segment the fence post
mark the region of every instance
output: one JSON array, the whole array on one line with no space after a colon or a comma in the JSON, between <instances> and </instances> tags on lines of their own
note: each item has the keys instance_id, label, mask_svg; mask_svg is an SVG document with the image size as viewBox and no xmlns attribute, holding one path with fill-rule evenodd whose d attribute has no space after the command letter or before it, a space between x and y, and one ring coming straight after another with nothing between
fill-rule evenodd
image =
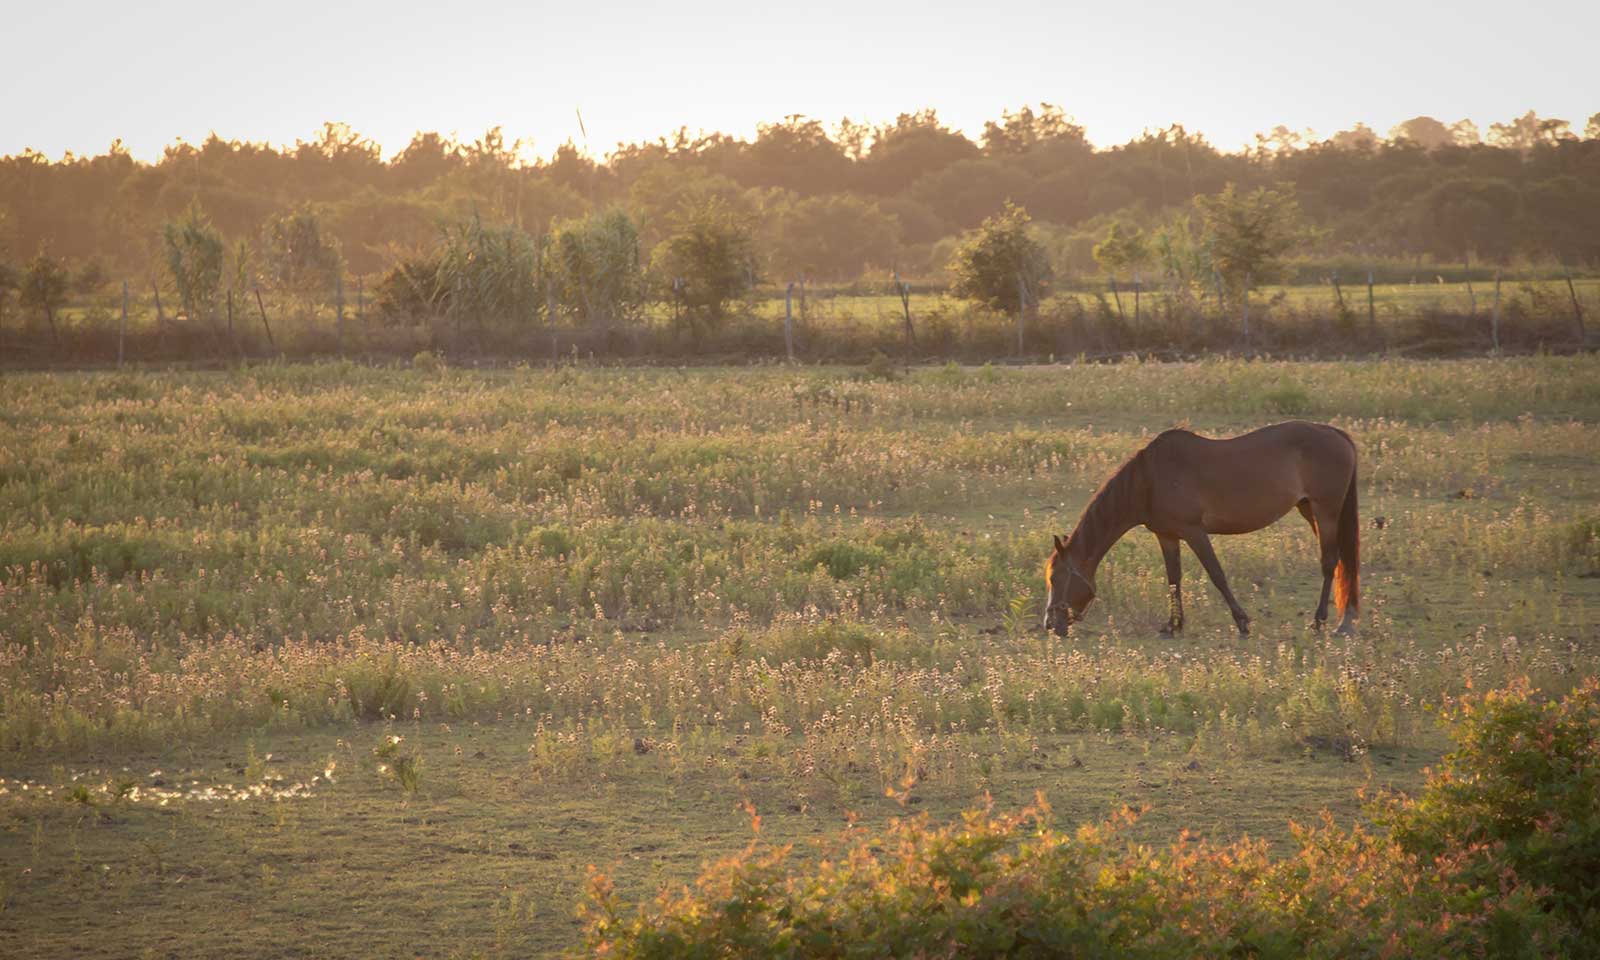
<instances>
[{"instance_id":1,"label":"fence post","mask_svg":"<svg viewBox=\"0 0 1600 960\"><path fill-rule=\"evenodd\" d=\"M344 295L341 269L336 275L336 313L338 352L342 359L344 355Z\"/></svg>"},{"instance_id":2,"label":"fence post","mask_svg":"<svg viewBox=\"0 0 1600 960\"><path fill-rule=\"evenodd\" d=\"M1493 304L1491 314L1491 326L1492 344L1494 352L1498 353L1500 349L1500 312L1501 278L1500 270L1496 269L1494 279L1494 289Z\"/></svg>"},{"instance_id":3,"label":"fence post","mask_svg":"<svg viewBox=\"0 0 1600 960\"><path fill-rule=\"evenodd\" d=\"M1568 287L1574 314L1577 335L1580 349L1586 347L1587 341L1583 311L1576 293L1570 269L1563 260L1563 269L1566 283Z\"/></svg>"},{"instance_id":4,"label":"fence post","mask_svg":"<svg viewBox=\"0 0 1600 960\"><path fill-rule=\"evenodd\" d=\"M1141 279L1139 271L1135 270L1133 275L1135 308L1135 320L1136 326L1141 322Z\"/></svg>"},{"instance_id":5,"label":"fence post","mask_svg":"<svg viewBox=\"0 0 1600 960\"><path fill-rule=\"evenodd\" d=\"M152 280L155 307L157 316L157 336L160 343L164 345L166 343L167 327L159 291L159 282Z\"/></svg>"},{"instance_id":6,"label":"fence post","mask_svg":"<svg viewBox=\"0 0 1600 960\"><path fill-rule=\"evenodd\" d=\"M254 292L260 314L261 320L271 348L275 352L277 352L275 341L269 324L267 315L258 285L254 287Z\"/></svg>"},{"instance_id":7,"label":"fence post","mask_svg":"<svg viewBox=\"0 0 1600 960\"><path fill-rule=\"evenodd\" d=\"M118 342L117 363L119 370L124 366L125 348L125 341L128 311L128 284L125 279L122 284L122 293Z\"/></svg>"},{"instance_id":8,"label":"fence post","mask_svg":"<svg viewBox=\"0 0 1600 960\"><path fill-rule=\"evenodd\" d=\"M1248 345L1250 338L1250 292L1253 282L1253 275L1247 271L1243 288L1242 299L1242 332L1245 341Z\"/></svg>"},{"instance_id":9,"label":"fence post","mask_svg":"<svg viewBox=\"0 0 1600 960\"><path fill-rule=\"evenodd\" d=\"M791 281L786 285L784 330L787 360L790 364L794 362L794 352L792 332L792 298L794 291L795 283Z\"/></svg>"},{"instance_id":10,"label":"fence post","mask_svg":"<svg viewBox=\"0 0 1600 960\"><path fill-rule=\"evenodd\" d=\"M909 305L910 293L909 286L901 281L898 275L898 270L894 272L894 281L903 306L905 326L906 348L905 364L908 373L914 343L914 330Z\"/></svg>"},{"instance_id":11,"label":"fence post","mask_svg":"<svg viewBox=\"0 0 1600 960\"><path fill-rule=\"evenodd\" d=\"M1469 316L1475 317L1476 313L1476 304L1475 293L1472 284L1470 272L1470 253L1464 256L1464 273L1467 290L1469 297Z\"/></svg>"},{"instance_id":12,"label":"fence post","mask_svg":"<svg viewBox=\"0 0 1600 960\"><path fill-rule=\"evenodd\" d=\"M1020 359L1024 354L1025 310L1026 312L1027 293L1025 283L1022 275L1019 271L1017 278L1019 301L1017 320L1017 333L1018 355Z\"/></svg>"},{"instance_id":13,"label":"fence post","mask_svg":"<svg viewBox=\"0 0 1600 960\"><path fill-rule=\"evenodd\" d=\"M1342 290L1339 279L1338 271L1334 270L1331 275L1330 279L1336 293L1336 298L1338 311L1342 319L1346 310L1342 295Z\"/></svg>"},{"instance_id":14,"label":"fence post","mask_svg":"<svg viewBox=\"0 0 1600 960\"><path fill-rule=\"evenodd\" d=\"M363 332L365 332L364 299L364 285L362 276L358 275L356 279L357 285L357 292L358 322L362 326Z\"/></svg>"},{"instance_id":15,"label":"fence post","mask_svg":"<svg viewBox=\"0 0 1600 960\"><path fill-rule=\"evenodd\" d=\"M1376 333L1375 309L1374 288L1374 279L1372 270L1369 266L1367 273L1367 284L1369 316L1369 326Z\"/></svg>"}]
</instances>

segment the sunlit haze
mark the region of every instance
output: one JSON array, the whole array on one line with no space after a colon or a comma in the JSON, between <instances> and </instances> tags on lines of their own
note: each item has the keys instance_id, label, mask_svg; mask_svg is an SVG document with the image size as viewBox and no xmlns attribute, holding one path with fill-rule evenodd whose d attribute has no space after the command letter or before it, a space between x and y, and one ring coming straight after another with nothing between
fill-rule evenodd
<instances>
[{"instance_id":1,"label":"sunlit haze","mask_svg":"<svg viewBox=\"0 0 1600 960\"><path fill-rule=\"evenodd\" d=\"M394 3L288 1L267 7L181 1L154 8L136 4L35 3L8 13L8 65L0 153L97 154L119 137L138 158L153 159L176 139L199 142L209 135L282 144L313 137L325 121L343 121L394 154L421 128L472 138L496 125L543 156L568 139L600 156L620 143L655 139L680 127L750 136L758 124L794 114L878 123L927 106L972 135L1005 108L1044 101L1061 105L1100 146L1123 142L1143 130L1180 122L1230 150L1279 124L1325 136L1364 121L1380 132L1415 114L1487 125L1531 110L1583 124L1600 84L1589 47L1600 28L1600 5L1541 1L1516 5L1357 2L1343 5L1250 2L1242 4L995 2L955 5L912 3L782 5L704 0L686 4L469 3L416 9Z\"/></svg>"}]
</instances>

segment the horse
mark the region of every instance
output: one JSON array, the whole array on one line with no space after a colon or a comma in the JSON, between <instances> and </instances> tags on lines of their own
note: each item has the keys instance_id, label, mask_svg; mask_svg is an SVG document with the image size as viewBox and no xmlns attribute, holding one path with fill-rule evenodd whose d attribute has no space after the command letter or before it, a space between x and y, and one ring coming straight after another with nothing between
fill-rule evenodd
<instances>
[{"instance_id":1,"label":"horse","mask_svg":"<svg viewBox=\"0 0 1600 960\"><path fill-rule=\"evenodd\" d=\"M1163 555L1169 592L1169 620L1160 633L1173 636L1183 630L1180 544L1187 543L1228 605L1241 636L1248 636L1250 619L1232 593L1209 536L1248 533L1264 528L1297 507L1319 541L1323 583L1314 623L1318 630L1326 623L1331 590L1341 611L1340 633L1350 634L1359 615L1359 522L1356 447L1348 434L1334 426L1303 421L1286 421L1231 438L1212 439L1179 428L1162 432L1118 469L1096 492L1068 537L1054 536L1054 549L1044 565L1048 592L1044 629L1062 636L1096 596L1096 570L1107 551L1128 531L1141 524L1156 535Z\"/></svg>"}]
</instances>

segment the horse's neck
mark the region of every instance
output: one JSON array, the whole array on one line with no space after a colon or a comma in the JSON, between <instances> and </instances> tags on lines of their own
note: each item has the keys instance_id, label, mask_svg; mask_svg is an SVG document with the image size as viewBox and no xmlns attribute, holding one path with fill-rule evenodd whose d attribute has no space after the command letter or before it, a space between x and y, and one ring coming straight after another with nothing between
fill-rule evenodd
<instances>
[{"instance_id":1,"label":"horse's neck","mask_svg":"<svg viewBox=\"0 0 1600 960\"><path fill-rule=\"evenodd\" d=\"M1098 537L1085 538L1079 558L1079 571L1093 582L1098 567L1105 556L1116 542L1141 521L1133 520L1124 523L1119 519L1115 525L1097 530Z\"/></svg>"},{"instance_id":2,"label":"horse's neck","mask_svg":"<svg viewBox=\"0 0 1600 960\"><path fill-rule=\"evenodd\" d=\"M1111 499L1101 495L1086 510L1070 540L1078 547L1079 572L1092 580L1101 561L1114 544L1131 529L1145 521L1135 504L1122 497Z\"/></svg>"}]
</instances>

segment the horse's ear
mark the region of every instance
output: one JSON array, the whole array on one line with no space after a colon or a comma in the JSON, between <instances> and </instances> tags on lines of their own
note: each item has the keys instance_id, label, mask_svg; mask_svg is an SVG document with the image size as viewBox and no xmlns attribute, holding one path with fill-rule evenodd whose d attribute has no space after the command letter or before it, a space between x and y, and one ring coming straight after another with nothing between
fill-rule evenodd
<instances>
[{"instance_id":1,"label":"horse's ear","mask_svg":"<svg viewBox=\"0 0 1600 960\"><path fill-rule=\"evenodd\" d=\"M1058 551L1065 551L1067 545L1067 541L1059 535L1053 535L1055 549Z\"/></svg>"}]
</instances>

